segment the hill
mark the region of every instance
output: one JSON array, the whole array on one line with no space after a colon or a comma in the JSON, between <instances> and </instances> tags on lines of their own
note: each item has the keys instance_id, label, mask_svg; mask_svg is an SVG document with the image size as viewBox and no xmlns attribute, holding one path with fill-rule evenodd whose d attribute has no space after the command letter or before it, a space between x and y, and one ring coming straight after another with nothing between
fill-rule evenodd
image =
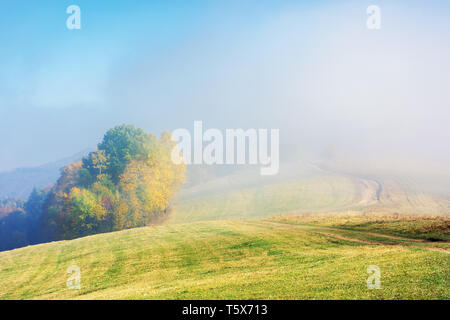
<instances>
[{"instance_id":1,"label":"hill","mask_svg":"<svg viewBox=\"0 0 450 320\"><path fill-rule=\"evenodd\" d=\"M292 166L283 166L279 176L263 177L251 168L239 170L232 169L219 173L210 168L203 174L201 168L193 169L197 181L189 181L175 202L172 214L165 224L96 235L69 241L52 242L0 253L0 299L450 299L449 279L450 225L448 198L422 192L410 181L393 177L345 173L322 168L313 163L305 163ZM381 268L382 290L369 290L366 285L367 269L371 264ZM81 268L81 290L70 290L65 286L69 275L65 272L72 264ZM408 212L416 215L398 214Z\"/></svg>"},{"instance_id":2,"label":"hill","mask_svg":"<svg viewBox=\"0 0 450 320\"><path fill-rule=\"evenodd\" d=\"M303 215L280 219L252 219L244 221L215 221L147 227L91 236L75 240L50 243L0 253L0 299L450 299L449 243L443 241L449 237L449 217L409 217L385 215L371 218L361 215ZM381 269L381 289L369 290L366 285L367 269L372 264ZM70 290L65 286L69 276L65 271L74 264L81 269L81 290Z\"/></svg>"},{"instance_id":3,"label":"hill","mask_svg":"<svg viewBox=\"0 0 450 320\"><path fill-rule=\"evenodd\" d=\"M36 167L23 168L19 168L12 171L0 173L0 198L7 197L14 198L27 199L33 188L38 188L45 187L56 182L56 181L60 175L60 170L71 163L81 160L81 158L89 153L91 149L87 149L66 158Z\"/></svg>"},{"instance_id":4,"label":"hill","mask_svg":"<svg viewBox=\"0 0 450 320\"><path fill-rule=\"evenodd\" d=\"M445 215L450 213L450 197L436 194L424 190L412 178L386 175L364 175L323 168L312 162L304 162L281 166L279 175L271 177L259 175L257 171L247 168L185 187L178 198L174 203L174 209L169 221L173 223L225 219L242 219L301 213L346 212L384 212L414 214Z\"/></svg>"}]
</instances>

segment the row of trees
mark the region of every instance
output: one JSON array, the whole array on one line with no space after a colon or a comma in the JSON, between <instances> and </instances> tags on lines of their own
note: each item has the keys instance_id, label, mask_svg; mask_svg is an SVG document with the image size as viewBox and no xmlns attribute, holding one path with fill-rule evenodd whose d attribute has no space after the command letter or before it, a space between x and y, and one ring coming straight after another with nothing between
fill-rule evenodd
<instances>
[{"instance_id":1,"label":"row of trees","mask_svg":"<svg viewBox=\"0 0 450 320\"><path fill-rule=\"evenodd\" d=\"M41 223L42 209L48 190L39 190L35 189L30 195L27 202L25 202L19 199L6 199L0 203L0 210L3 214L0 217L0 250L7 250L31 244L35 244L40 242L40 238L39 227Z\"/></svg>"},{"instance_id":2,"label":"row of trees","mask_svg":"<svg viewBox=\"0 0 450 320\"><path fill-rule=\"evenodd\" d=\"M70 239L97 233L113 231L142 226L158 222L166 217L170 210L170 200L184 180L185 168L183 164L174 164L171 160L171 152L175 145L168 132L163 133L160 138L132 126L122 125L108 131L96 151L91 153L80 162L74 163L65 168L57 182L44 196L36 190L26 204L33 202L39 209L37 214L24 208L25 216L38 216L36 223L39 241Z\"/></svg>"},{"instance_id":3,"label":"row of trees","mask_svg":"<svg viewBox=\"0 0 450 320\"><path fill-rule=\"evenodd\" d=\"M5 198L0 199L0 217L5 216L15 211L24 209L23 208L25 203L23 200L19 199L5 197Z\"/></svg>"}]
</instances>

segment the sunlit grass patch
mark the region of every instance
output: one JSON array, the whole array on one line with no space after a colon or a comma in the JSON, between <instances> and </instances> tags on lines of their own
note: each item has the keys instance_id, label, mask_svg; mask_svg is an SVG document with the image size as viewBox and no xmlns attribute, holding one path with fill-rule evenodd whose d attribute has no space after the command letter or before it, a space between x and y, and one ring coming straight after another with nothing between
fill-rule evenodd
<instances>
[{"instance_id":1,"label":"sunlit grass patch","mask_svg":"<svg viewBox=\"0 0 450 320\"><path fill-rule=\"evenodd\" d=\"M334 237L313 227L302 229L297 225L259 220L245 221L214 221L141 228L87 237L75 240L51 243L0 253L0 299L7 299L350 299L450 299L449 275L449 257L447 253L397 246L367 244ZM381 270L382 289L369 291L366 284L368 265L377 265ZM81 270L81 290L71 290L66 287L68 265L78 265ZM362 231L341 230L337 235L365 240L378 240L369 235L361 238Z\"/></svg>"}]
</instances>

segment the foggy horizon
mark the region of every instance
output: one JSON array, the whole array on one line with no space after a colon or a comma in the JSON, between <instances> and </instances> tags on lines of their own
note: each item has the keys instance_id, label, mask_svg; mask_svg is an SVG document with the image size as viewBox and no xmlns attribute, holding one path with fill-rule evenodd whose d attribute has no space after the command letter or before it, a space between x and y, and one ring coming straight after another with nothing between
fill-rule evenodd
<instances>
[{"instance_id":1,"label":"foggy horizon","mask_svg":"<svg viewBox=\"0 0 450 320\"><path fill-rule=\"evenodd\" d=\"M411 167L415 170L450 172L450 150L447 146L450 139L450 90L446 90L450 79L450 44L447 40L450 33L449 4L441 0L430 5L424 1L376 2L383 8L381 30L367 29L365 9L371 1L350 1L338 4L328 1L298 4L294 1L264 2L252 6L233 1L226 5L199 1L192 5L144 3L100 5L79 0L83 18L81 30L65 30L64 5L27 4L28 11L20 11L13 5L7 5L10 14L2 20L1 42L5 45L1 54L0 107L2 143L1 172L20 167L32 167L55 161L97 145L107 129L123 123L135 125L155 134L180 128L192 129L194 120L202 120L206 128L280 128L280 144L319 154L331 148L351 164L371 163L386 168Z\"/></svg>"}]
</instances>

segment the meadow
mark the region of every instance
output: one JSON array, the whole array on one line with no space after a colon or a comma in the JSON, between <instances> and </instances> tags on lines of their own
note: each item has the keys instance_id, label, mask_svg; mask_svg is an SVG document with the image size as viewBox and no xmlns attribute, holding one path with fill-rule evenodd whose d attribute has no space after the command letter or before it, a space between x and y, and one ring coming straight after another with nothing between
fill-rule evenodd
<instances>
[{"instance_id":1,"label":"meadow","mask_svg":"<svg viewBox=\"0 0 450 320\"><path fill-rule=\"evenodd\" d=\"M258 219L197 222L146 227L33 246L0 253L0 299L450 299L450 268L448 236L449 217L425 222L427 227L414 237L415 227L422 218L417 218L412 225L408 217L386 215L371 227L364 226L365 216L332 214L327 220L325 214L316 219L311 215ZM66 271L71 264L81 268L81 290L67 289L66 282L69 276ZM369 275L366 271L369 265L377 265L381 271L381 289L368 289L366 282ZM441 241L425 240L438 234L442 234ZM395 227L399 222L404 228Z\"/></svg>"},{"instance_id":2,"label":"meadow","mask_svg":"<svg viewBox=\"0 0 450 320\"><path fill-rule=\"evenodd\" d=\"M325 172L309 167L296 171L290 170L289 175L268 179L243 173L221 177L184 188L174 205L173 211L163 224L89 236L73 240L42 244L0 253L0 299L450 299L450 220L447 200L412 191L404 186L379 180ZM381 289L368 289L366 281L369 276L366 269L374 264L381 270ZM66 282L70 276L66 271L71 266L78 266L81 272L81 290L69 289ZM421 206L428 209L421 214Z\"/></svg>"}]
</instances>

